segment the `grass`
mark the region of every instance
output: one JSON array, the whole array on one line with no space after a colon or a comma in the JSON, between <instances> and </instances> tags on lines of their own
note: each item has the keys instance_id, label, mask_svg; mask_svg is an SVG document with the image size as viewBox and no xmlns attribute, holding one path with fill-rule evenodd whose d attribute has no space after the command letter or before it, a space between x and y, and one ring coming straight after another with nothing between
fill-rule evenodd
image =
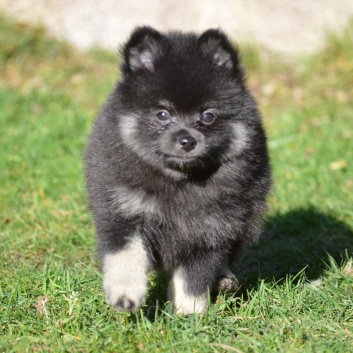
<instances>
[{"instance_id":1,"label":"grass","mask_svg":"<svg viewBox=\"0 0 353 353\"><path fill-rule=\"evenodd\" d=\"M295 62L285 61L268 53L264 60L254 48L243 48L250 86L260 104L268 134L274 174L274 189L269 199L270 209L266 230L258 244L247 249L236 269L243 287L234 297L214 299L205 316L174 316L165 298L165 277L152 276L146 303L138 313L127 314L114 312L105 303L98 263L95 257L95 241L92 220L87 208L82 171L82 155L91 123L118 75L115 55L100 51L80 53L65 43L49 38L42 29L15 22L6 17L0 16L0 141L1 147L0 174L0 352L303 352L349 352L353 350L353 276L352 263L353 241L353 164L352 160L353 120L353 23L342 35L329 36L325 48L315 54Z\"/></svg>"}]
</instances>

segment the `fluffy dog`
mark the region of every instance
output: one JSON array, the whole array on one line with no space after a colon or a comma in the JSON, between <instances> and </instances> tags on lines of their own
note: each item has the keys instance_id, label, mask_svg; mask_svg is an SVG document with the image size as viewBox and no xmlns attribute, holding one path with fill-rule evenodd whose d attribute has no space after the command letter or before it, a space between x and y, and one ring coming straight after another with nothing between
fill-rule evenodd
<instances>
[{"instance_id":1,"label":"fluffy dog","mask_svg":"<svg viewBox=\"0 0 353 353\"><path fill-rule=\"evenodd\" d=\"M228 290L237 289L238 281L229 269L244 243L255 241L261 230L263 213L266 209L266 197L270 188L270 169L265 135L256 103L246 87L238 51L220 30L208 30L201 34L173 32L163 34L149 27L138 27L123 48L122 76L95 121L86 152L86 178L90 204L94 217L98 242L98 250L102 261L104 284L108 302L116 309L122 311L136 310L143 302L147 287L148 273L153 269L171 270L172 278L168 291L175 313L203 313L207 307L207 293L210 288Z\"/></svg>"}]
</instances>

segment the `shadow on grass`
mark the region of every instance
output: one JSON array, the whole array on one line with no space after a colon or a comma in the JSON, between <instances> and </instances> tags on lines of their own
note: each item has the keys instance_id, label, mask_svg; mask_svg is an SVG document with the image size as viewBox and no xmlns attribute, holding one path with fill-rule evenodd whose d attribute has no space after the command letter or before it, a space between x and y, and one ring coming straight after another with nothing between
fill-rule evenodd
<instances>
[{"instance_id":1,"label":"shadow on grass","mask_svg":"<svg viewBox=\"0 0 353 353\"><path fill-rule=\"evenodd\" d=\"M327 268L330 255L338 264L347 259L347 254L352 257L353 251L353 231L347 225L331 216L324 214L313 208L295 210L282 215L271 216L268 220L266 229L257 244L246 248L239 262L234 268L234 272L242 285L236 296L246 295L246 291L257 287L259 279L280 283L289 275L296 275L305 269L305 275L307 279L312 280L321 276ZM165 273L159 273L153 277L146 303L146 317L153 320L157 307L164 307L167 299L167 289L170 276Z\"/></svg>"},{"instance_id":2,"label":"shadow on grass","mask_svg":"<svg viewBox=\"0 0 353 353\"><path fill-rule=\"evenodd\" d=\"M353 231L344 223L329 215L320 212L314 208L294 210L282 215L273 216L267 220L267 228L256 245L247 248L235 270L241 281L249 285L257 283L259 278L279 281L289 275L296 275L305 268L305 275L310 280L320 277L328 264L330 255L340 265L346 258L346 252L352 257L353 249Z\"/></svg>"}]
</instances>

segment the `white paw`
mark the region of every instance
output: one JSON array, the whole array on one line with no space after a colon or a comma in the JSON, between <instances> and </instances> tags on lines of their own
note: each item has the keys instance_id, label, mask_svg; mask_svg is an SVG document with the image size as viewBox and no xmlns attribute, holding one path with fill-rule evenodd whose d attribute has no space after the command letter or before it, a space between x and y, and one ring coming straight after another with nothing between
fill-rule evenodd
<instances>
[{"instance_id":1,"label":"white paw","mask_svg":"<svg viewBox=\"0 0 353 353\"><path fill-rule=\"evenodd\" d=\"M138 309L142 305L146 291L146 285L139 283L135 283L131 281L122 280L117 278L117 281L111 283L110 281L104 280L104 286L106 293L106 297L109 304L115 309L119 311L133 311Z\"/></svg>"},{"instance_id":2,"label":"white paw","mask_svg":"<svg viewBox=\"0 0 353 353\"><path fill-rule=\"evenodd\" d=\"M150 261L139 237L132 237L126 247L114 253L109 253L104 256L103 261L103 270L104 286L108 303L117 310L122 311L132 311L138 309L143 302L147 289L148 274L150 266Z\"/></svg>"}]
</instances>

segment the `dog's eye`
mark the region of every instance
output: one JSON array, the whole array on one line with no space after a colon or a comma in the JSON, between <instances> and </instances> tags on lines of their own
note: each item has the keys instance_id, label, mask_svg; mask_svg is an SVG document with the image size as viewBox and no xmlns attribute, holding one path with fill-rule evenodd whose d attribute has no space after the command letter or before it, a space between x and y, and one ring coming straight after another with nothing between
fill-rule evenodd
<instances>
[{"instance_id":1,"label":"dog's eye","mask_svg":"<svg viewBox=\"0 0 353 353\"><path fill-rule=\"evenodd\" d=\"M204 125L208 126L212 125L215 121L216 120L216 116L213 113L209 112L204 112L200 120Z\"/></svg>"},{"instance_id":2,"label":"dog's eye","mask_svg":"<svg viewBox=\"0 0 353 353\"><path fill-rule=\"evenodd\" d=\"M161 111L157 113L156 116L159 121L164 123L168 123L170 120L170 116L168 112L166 111Z\"/></svg>"}]
</instances>

